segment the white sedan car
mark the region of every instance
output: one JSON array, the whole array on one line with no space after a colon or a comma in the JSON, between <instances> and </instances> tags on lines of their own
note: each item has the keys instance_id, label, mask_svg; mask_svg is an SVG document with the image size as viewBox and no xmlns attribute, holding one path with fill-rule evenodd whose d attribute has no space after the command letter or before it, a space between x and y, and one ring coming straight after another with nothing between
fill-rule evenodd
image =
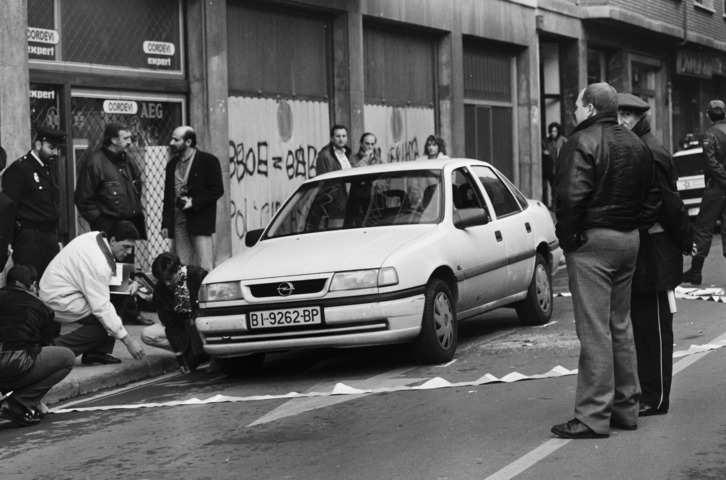
<instances>
[{"instance_id":1,"label":"white sedan car","mask_svg":"<svg viewBox=\"0 0 726 480\"><path fill-rule=\"evenodd\" d=\"M562 257L549 210L539 201L527 200L501 173L485 162L463 158L386 164L325 174L305 182L289 198L264 230L247 232L245 250L214 269L203 282L196 325L204 341L205 349L228 374L259 367L266 352L323 347L348 347L411 342L419 359L427 364L451 361L457 348L457 322L499 307L515 307L522 324L533 325L548 323L553 310L551 279Z\"/></svg>"}]
</instances>

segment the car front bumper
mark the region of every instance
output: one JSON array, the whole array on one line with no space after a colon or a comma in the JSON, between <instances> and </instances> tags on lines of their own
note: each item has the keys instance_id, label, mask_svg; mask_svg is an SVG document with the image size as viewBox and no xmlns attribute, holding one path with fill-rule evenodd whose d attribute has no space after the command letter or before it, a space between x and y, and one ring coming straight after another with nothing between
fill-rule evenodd
<instances>
[{"instance_id":1,"label":"car front bumper","mask_svg":"<svg viewBox=\"0 0 726 480\"><path fill-rule=\"evenodd\" d=\"M271 329L260 331L249 329L247 312L235 312L233 308L204 310L196 320L196 325L203 338L205 351L214 357L230 357L254 353L326 347L351 347L399 343L413 341L420 332L425 300L423 293L407 297L383 301L352 304L323 306L324 324L306 327ZM257 309L267 309L271 306L261 305ZM248 305L245 310L250 310Z\"/></svg>"}]
</instances>

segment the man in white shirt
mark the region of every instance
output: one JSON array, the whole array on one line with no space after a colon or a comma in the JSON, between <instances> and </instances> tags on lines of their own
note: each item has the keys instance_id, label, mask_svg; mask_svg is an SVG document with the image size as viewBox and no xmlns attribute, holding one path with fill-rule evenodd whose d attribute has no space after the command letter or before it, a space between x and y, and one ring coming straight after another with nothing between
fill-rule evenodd
<instances>
[{"instance_id":1,"label":"man in white shirt","mask_svg":"<svg viewBox=\"0 0 726 480\"><path fill-rule=\"evenodd\" d=\"M337 124L331 128L331 142L320 150L316 159L316 176L321 175L328 172L351 168L350 160L351 150L347 145L348 139L348 132L347 127Z\"/></svg>"},{"instance_id":2,"label":"man in white shirt","mask_svg":"<svg viewBox=\"0 0 726 480\"><path fill-rule=\"evenodd\" d=\"M122 341L134 359L142 359L145 354L140 343L129 336L111 301L110 284L116 269L116 261L121 261L130 254L140 234L131 222L123 220L117 222L109 233L110 240L101 232L89 232L73 239L50 263L40 281L40 297L55 313L55 320L60 323L80 323L81 327L55 339L55 345L69 348L77 355L82 355L82 364L119 364L121 360L111 355L116 339ZM140 286L135 281L129 285L129 294L134 295Z\"/></svg>"}]
</instances>

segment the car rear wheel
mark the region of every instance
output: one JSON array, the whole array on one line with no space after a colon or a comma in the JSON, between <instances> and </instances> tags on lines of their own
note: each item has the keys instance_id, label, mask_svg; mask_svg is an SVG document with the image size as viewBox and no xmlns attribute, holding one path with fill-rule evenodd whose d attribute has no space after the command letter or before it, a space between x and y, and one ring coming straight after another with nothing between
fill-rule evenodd
<instances>
[{"instance_id":1,"label":"car rear wheel","mask_svg":"<svg viewBox=\"0 0 726 480\"><path fill-rule=\"evenodd\" d=\"M527 297L516 305L516 312L521 322L526 325L542 325L547 323L551 318L553 307L552 281L551 272L547 263L543 256L539 252L536 256L535 268L532 279L528 290Z\"/></svg>"},{"instance_id":2,"label":"car rear wheel","mask_svg":"<svg viewBox=\"0 0 726 480\"><path fill-rule=\"evenodd\" d=\"M425 291L425 304L421 331L414 345L415 352L419 360L424 363L434 364L448 362L453 358L457 347L458 339L458 330L454 300L449 287L443 280L434 277L427 285Z\"/></svg>"},{"instance_id":3,"label":"car rear wheel","mask_svg":"<svg viewBox=\"0 0 726 480\"><path fill-rule=\"evenodd\" d=\"M215 358L218 364L221 372L229 376L239 377L240 376L251 376L259 374L261 372L265 358L265 353L257 353L239 357L221 358Z\"/></svg>"}]
</instances>

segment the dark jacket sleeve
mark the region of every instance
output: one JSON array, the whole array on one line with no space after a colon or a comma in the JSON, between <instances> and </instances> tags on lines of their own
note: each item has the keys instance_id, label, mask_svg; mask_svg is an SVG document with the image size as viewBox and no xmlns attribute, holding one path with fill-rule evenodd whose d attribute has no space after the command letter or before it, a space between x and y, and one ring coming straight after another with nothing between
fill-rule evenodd
<instances>
[{"instance_id":1,"label":"dark jacket sleeve","mask_svg":"<svg viewBox=\"0 0 726 480\"><path fill-rule=\"evenodd\" d=\"M693 242L693 228L688 215L687 211L673 180L672 173L665 170L663 165L659 162L655 162L655 166L657 181L662 197L662 208L660 209L659 222L679 250L685 254L690 253Z\"/></svg>"},{"instance_id":2,"label":"dark jacket sleeve","mask_svg":"<svg viewBox=\"0 0 726 480\"><path fill-rule=\"evenodd\" d=\"M580 139L584 136L580 135L567 142L560 152L557 162L555 190L556 194L556 215L557 219L556 232L560 244L565 251L574 251L580 246L587 204L595 188L594 179L595 160L593 154L594 148L588 148Z\"/></svg>"},{"instance_id":3,"label":"dark jacket sleeve","mask_svg":"<svg viewBox=\"0 0 726 480\"><path fill-rule=\"evenodd\" d=\"M705 170L713 181L722 189L726 191L726 169L721 162L724 154L718 139L712 132L707 131L702 142L704 166Z\"/></svg>"},{"instance_id":4,"label":"dark jacket sleeve","mask_svg":"<svg viewBox=\"0 0 726 480\"><path fill-rule=\"evenodd\" d=\"M15 216L15 204L9 197L2 193L0 193L0 271L4 268L8 258L8 246L11 242L14 228Z\"/></svg>"},{"instance_id":5,"label":"dark jacket sleeve","mask_svg":"<svg viewBox=\"0 0 726 480\"><path fill-rule=\"evenodd\" d=\"M210 206L215 205L217 201L224 193L224 188L219 160L215 156L208 153L199 151L200 157L200 162L195 161L191 168L196 171L190 172L189 186L192 199L192 211L200 211ZM199 178L194 178L191 176L198 172Z\"/></svg>"},{"instance_id":6,"label":"dark jacket sleeve","mask_svg":"<svg viewBox=\"0 0 726 480\"><path fill-rule=\"evenodd\" d=\"M173 239L174 231L175 199L174 182L174 171L176 167L177 159L171 159L167 164L165 177L163 203L161 229L169 229L169 237Z\"/></svg>"},{"instance_id":7,"label":"dark jacket sleeve","mask_svg":"<svg viewBox=\"0 0 726 480\"><path fill-rule=\"evenodd\" d=\"M96 201L96 192L98 187L99 181L96 177L92 164L92 155L84 160L79 173L74 194L74 200L79 213L91 225L102 213Z\"/></svg>"},{"instance_id":8,"label":"dark jacket sleeve","mask_svg":"<svg viewBox=\"0 0 726 480\"><path fill-rule=\"evenodd\" d=\"M15 205L18 205L22 199L25 186L25 174L20 167L13 162L4 172L2 178L2 192L13 201Z\"/></svg>"}]
</instances>

